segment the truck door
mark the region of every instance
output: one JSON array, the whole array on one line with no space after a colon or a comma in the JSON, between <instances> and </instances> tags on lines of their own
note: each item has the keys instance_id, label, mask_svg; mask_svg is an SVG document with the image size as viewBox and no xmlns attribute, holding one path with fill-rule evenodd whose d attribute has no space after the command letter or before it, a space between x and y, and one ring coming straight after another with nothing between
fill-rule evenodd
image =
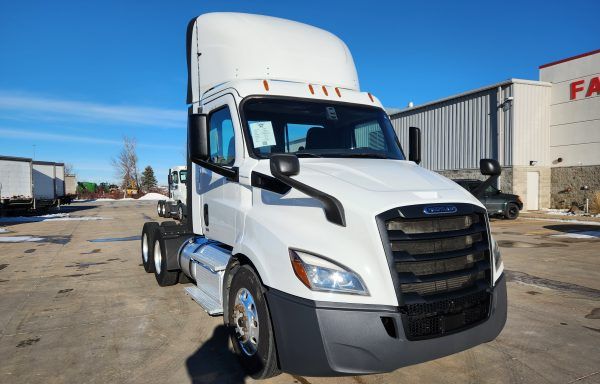
<instances>
[{"instance_id":1,"label":"truck door","mask_svg":"<svg viewBox=\"0 0 600 384\"><path fill-rule=\"evenodd\" d=\"M202 110L208 115L209 139L209 149L210 157L208 161L210 167L201 167L198 189L201 195L201 212L203 233L209 238L233 246L236 238L236 222L240 221L240 186L236 177L230 177L232 169L237 171L242 155L242 141L237 112L234 99L231 95L224 95L204 105Z\"/></svg>"},{"instance_id":2,"label":"truck door","mask_svg":"<svg viewBox=\"0 0 600 384\"><path fill-rule=\"evenodd\" d=\"M179 179L178 174L176 170L172 170L170 175L171 181L169 185L170 190L169 193L170 197L174 200L177 200L177 191L179 184Z\"/></svg>"},{"instance_id":3,"label":"truck door","mask_svg":"<svg viewBox=\"0 0 600 384\"><path fill-rule=\"evenodd\" d=\"M492 186L488 186L484 192L484 204L486 208L490 214L501 213L504 211L505 206L505 202L500 193L496 188Z\"/></svg>"}]
</instances>

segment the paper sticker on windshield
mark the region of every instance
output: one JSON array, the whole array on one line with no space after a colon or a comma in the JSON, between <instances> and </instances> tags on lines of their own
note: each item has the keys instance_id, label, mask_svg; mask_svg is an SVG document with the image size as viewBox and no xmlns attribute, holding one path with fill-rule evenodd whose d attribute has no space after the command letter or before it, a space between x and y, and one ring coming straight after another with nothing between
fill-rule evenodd
<instances>
[{"instance_id":1,"label":"paper sticker on windshield","mask_svg":"<svg viewBox=\"0 0 600 384\"><path fill-rule=\"evenodd\" d=\"M276 144L275 140L274 133L271 121L260 121L258 122L250 122L249 125L254 147L256 148L268 146L272 146Z\"/></svg>"}]
</instances>

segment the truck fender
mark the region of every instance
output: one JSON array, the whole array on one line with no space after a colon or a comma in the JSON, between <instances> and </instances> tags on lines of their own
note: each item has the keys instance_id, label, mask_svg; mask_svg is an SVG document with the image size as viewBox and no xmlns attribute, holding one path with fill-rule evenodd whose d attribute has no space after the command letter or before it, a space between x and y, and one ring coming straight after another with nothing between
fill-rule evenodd
<instances>
[{"instance_id":1,"label":"truck fender","mask_svg":"<svg viewBox=\"0 0 600 384\"><path fill-rule=\"evenodd\" d=\"M223 315L224 323L228 326L228 306L229 291L233 277L241 265L250 265L254 270L258 276L262 283L262 278L259 272L253 263L246 255L238 253L232 256L229 261L225 269L225 275L224 273L222 292L223 296L222 299Z\"/></svg>"}]
</instances>

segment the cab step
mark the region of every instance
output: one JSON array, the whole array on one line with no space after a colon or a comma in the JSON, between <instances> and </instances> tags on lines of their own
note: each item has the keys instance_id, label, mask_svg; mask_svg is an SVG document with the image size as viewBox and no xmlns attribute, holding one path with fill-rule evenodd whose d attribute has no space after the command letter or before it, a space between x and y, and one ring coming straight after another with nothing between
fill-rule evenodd
<instances>
[{"instance_id":1,"label":"cab step","mask_svg":"<svg viewBox=\"0 0 600 384\"><path fill-rule=\"evenodd\" d=\"M214 316L223 314L223 309L221 303L217 301L196 286L188 287L184 289L187 295L188 295L206 311L209 315Z\"/></svg>"}]
</instances>

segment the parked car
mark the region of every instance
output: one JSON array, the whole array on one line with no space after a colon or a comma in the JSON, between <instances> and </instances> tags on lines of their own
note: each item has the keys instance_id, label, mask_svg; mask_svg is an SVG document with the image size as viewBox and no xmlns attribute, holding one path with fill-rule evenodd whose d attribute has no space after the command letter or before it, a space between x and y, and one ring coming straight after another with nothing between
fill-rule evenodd
<instances>
[{"instance_id":1,"label":"parked car","mask_svg":"<svg viewBox=\"0 0 600 384\"><path fill-rule=\"evenodd\" d=\"M521 199L518 195L504 193L493 186L488 186L481 196L476 196L487 209L489 215L499 216L513 220L517 218L523 207L523 203ZM458 179L454 181L472 193L475 188L483 183L483 181L475 179Z\"/></svg>"}]
</instances>

